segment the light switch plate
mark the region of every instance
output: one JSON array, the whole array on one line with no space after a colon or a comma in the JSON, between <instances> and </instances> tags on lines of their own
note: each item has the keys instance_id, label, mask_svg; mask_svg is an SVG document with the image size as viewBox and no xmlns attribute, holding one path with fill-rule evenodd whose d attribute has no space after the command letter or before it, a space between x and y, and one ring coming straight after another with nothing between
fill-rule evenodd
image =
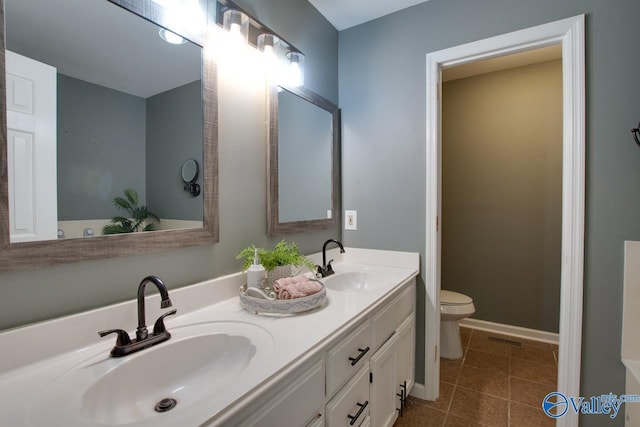
<instances>
[{"instance_id":1,"label":"light switch plate","mask_svg":"<svg viewBox=\"0 0 640 427\"><path fill-rule=\"evenodd\" d=\"M345 210L345 230L357 230L357 211L355 210Z\"/></svg>"}]
</instances>

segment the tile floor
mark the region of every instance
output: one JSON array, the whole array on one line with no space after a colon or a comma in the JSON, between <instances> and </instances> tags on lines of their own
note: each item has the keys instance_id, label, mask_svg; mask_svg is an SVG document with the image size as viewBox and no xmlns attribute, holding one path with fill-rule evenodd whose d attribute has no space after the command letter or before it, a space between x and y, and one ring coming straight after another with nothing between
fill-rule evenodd
<instances>
[{"instance_id":1,"label":"tile floor","mask_svg":"<svg viewBox=\"0 0 640 427\"><path fill-rule=\"evenodd\" d=\"M396 420L395 427L440 427L481 426L520 427L555 426L555 421L544 414L541 407L542 400L549 392L556 391L558 346L475 330L460 328L464 354L463 360L440 360L440 397L435 403L410 397L403 417ZM501 339L519 342L519 346L499 341Z\"/></svg>"}]
</instances>

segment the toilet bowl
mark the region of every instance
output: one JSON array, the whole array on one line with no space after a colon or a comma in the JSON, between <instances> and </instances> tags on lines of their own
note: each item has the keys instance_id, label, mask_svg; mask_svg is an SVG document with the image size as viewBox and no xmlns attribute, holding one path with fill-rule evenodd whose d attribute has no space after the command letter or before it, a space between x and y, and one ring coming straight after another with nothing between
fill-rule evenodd
<instances>
[{"instance_id":1,"label":"toilet bowl","mask_svg":"<svg viewBox=\"0 0 640 427\"><path fill-rule=\"evenodd\" d=\"M440 297L441 324L440 329L440 357L448 359L459 359L463 357L463 353L458 322L461 319L471 316L475 311L473 300L468 296L460 293L444 290L440 290Z\"/></svg>"}]
</instances>

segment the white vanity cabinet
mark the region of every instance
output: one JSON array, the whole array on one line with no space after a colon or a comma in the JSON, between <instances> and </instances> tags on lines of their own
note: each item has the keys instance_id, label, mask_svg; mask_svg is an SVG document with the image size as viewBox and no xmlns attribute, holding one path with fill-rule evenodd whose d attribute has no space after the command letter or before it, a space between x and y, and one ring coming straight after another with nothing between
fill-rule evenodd
<instances>
[{"instance_id":1,"label":"white vanity cabinet","mask_svg":"<svg viewBox=\"0 0 640 427\"><path fill-rule=\"evenodd\" d=\"M326 354L327 366L327 396L331 396L358 371L361 366L365 365L372 353L371 348L371 332L370 323L367 319L345 338L328 350Z\"/></svg>"},{"instance_id":2,"label":"white vanity cabinet","mask_svg":"<svg viewBox=\"0 0 640 427\"><path fill-rule=\"evenodd\" d=\"M333 280L325 279L328 304L320 309L293 316L262 316L239 307L238 289L245 283L246 276L240 272L172 290L171 297L181 314L166 320L173 339L123 359L112 359L107 356L114 342L99 339L95 331L119 325L135 325L139 300L134 300L0 333L0 348L15 348L0 364L0 425L23 427L34 424L64 425L70 427L100 427L104 413L129 425L235 427L378 427L388 425L398 417L402 399L412 389L414 372L416 278L420 265L418 253L348 248L346 254L330 253L336 273ZM169 370L172 375L148 379L124 395L115 378L126 376L131 363L150 364L158 371ZM174 395L179 398L175 410L159 413L152 409L157 400ZM159 295L148 296L147 316L154 319L163 313L158 307ZM79 333L56 335L56 346L32 346L31 342L43 342L60 330L71 330ZM119 401L124 398L128 403L146 398L151 404L135 411ZM88 390L99 390L100 399L86 399ZM170 355L194 353L198 358L176 358ZM323 258L320 252L314 255L316 263ZM60 401L62 387L68 391ZM179 381L185 388L175 389Z\"/></svg>"},{"instance_id":3,"label":"white vanity cabinet","mask_svg":"<svg viewBox=\"0 0 640 427\"><path fill-rule=\"evenodd\" d=\"M371 371L370 386L371 406L371 425L377 427L392 426L397 417L402 414L408 394L414 384L415 372L415 286L406 289L389 304L373 317L374 329L380 336L391 335L370 359Z\"/></svg>"},{"instance_id":4,"label":"white vanity cabinet","mask_svg":"<svg viewBox=\"0 0 640 427\"><path fill-rule=\"evenodd\" d=\"M329 402L326 407L327 426L342 427L359 426L367 418L370 408L369 383L369 366L367 362L358 372Z\"/></svg>"},{"instance_id":5,"label":"white vanity cabinet","mask_svg":"<svg viewBox=\"0 0 640 427\"><path fill-rule=\"evenodd\" d=\"M319 347L310 356L310 361L297 368L267 389L257 398L229 420L223 421L221 425L268 427L390 427L398 417L404 400L414 383L415 323L415 279L411 279L392 297L388 297L388 302L383 301L367 315L341 334L336 336L323 347Z\"/></svg>"},{"instance_id":6,"label":"white vanity cabinet","mask_svg":"<svg viewBox=\"0 0 640 427\"><path fill-rule=\"evenodd\" d=\"M296 370L274 386L262 397L252 404L238 416L234 417L232 421L224 423L224 425L266 427L299 426L306 426L321 427L325 425L323 410L325 394L325 378L324 359L316 358L311 362L306 364Z\"/></svg>"},{"instance_id":7,"label":"white vanity cabinet","mask_svg":"<svg viewBox=\"0 0 640 427\"><path fill-rule=\"evenodd\" d=\"M406 404L406 399L415 382L415 339L416 335L415 330L415 313L406 318L397 330L398 340L396 364L396 378L397 392L402 402L401 415Z\"/></svg>"},{"instance_id":8,"label":"white vanity cabinet","mask_svg":"<svg viewBox=\"0 0 640 427\"><path fill-rule=\"evenodd\" d=\"M415 301L416 295L415 280L412 280L397 296L374 312L361 325L328 351L327 384L327 396L332 397L333 384L340 384L340 379L332 378L332 370L329 366L356 360L353 355L359 355L366 350L360 361L368 357L368 408L369 418L362 417L358 418L354 424L349 424L351 419L344 416L332 416L333 403L336 399L342 401L352 394L352 381L360 381L361 371L340 390L326 408L327 418L327 427L335 427L347 425L359 425L360 419L364 418L363 425L378 427L392 426L402 409L407 395L414 383L415 337ZM352 397L350 415L354 415L361 407L363 398L359 397L356 402ZM350 359L341 354L346 347L351 349ZM370 346L366 344L365 331L370 331ZM355 341L361 345L354 346ZM360 336L360 341L355 339Z\"/></svg>"}]
</instances>

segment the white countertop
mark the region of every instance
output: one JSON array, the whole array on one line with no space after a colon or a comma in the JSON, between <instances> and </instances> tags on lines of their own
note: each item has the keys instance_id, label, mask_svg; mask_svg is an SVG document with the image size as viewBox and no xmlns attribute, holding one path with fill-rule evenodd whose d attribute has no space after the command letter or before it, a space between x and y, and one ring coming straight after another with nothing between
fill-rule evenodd
<instances>
[{"instance_id":1,"label":"white countertop","mask_svg":"<svg viewBox=\"0 0 640 427\"><path fill-rule=\"evenodd\" d=\"M178 309L178 315L166 319L167 330L179 331L182 326L204 322L239 322L253 325L265 331L272 345L270 349L261 348L251 363L251 379L236 382L219 397L221 410L215 413L209 405L192 405L181 411L180 407L137 424L141 426L178 425L199 425L206 422L221 423L240 411L265 389L327 345L340 334L356 324L373 310L385 299L395 294L419 272L419 254L347 248L347 252L341 255L334 251L329 255L337 260L333 269L338 273L367 266L373 270L381 269L392 278L386 286L361 292L343 292L327 289L327 303L323 308L294 316L261 316L243 310L238 303L237 291L242 281L242 275L238 273L170 291L173 307ZM109 352L115 341L115 335L101 340L97 337L97 330L120 328L132 331L137 324L136 300L0 333L0 348L4 348L0 368L0 425L22 426L39 425L38 419L48 419L52 425L58 425L55 414L38 414L38 396L56 381L57 377L89 359L100 363L109 359ZM158 294L146 298L147 324L151 326L160 313ZM92 425L87 418L77 425ZM65 418L65 425L73 425Z\"/></svg>"}]
</instances>

